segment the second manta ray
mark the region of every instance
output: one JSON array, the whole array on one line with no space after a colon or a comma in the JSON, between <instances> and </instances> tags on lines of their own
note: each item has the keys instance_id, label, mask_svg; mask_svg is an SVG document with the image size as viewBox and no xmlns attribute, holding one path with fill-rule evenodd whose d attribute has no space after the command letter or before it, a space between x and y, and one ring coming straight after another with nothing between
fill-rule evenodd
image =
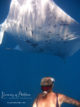
<instances>
[{"instance_id":1,"label":"second manta ray","mask_svg":"<svg viewBox=\"0 0 80 107\"><path fill-rule=\"evenodd\" d=\"M47 53L58 56L62 57L62 58L73 55L76 52L80 49L80 24L64 12L60 7L56 5L54 1L50 0L12 0L10 6L9 14L8 15L4 22L0 25L0 45L4 47L9 50L10 49L14 49L22 51L31 52L29 51L35 52L39 52Z\"/></svg>"}]
</instances>

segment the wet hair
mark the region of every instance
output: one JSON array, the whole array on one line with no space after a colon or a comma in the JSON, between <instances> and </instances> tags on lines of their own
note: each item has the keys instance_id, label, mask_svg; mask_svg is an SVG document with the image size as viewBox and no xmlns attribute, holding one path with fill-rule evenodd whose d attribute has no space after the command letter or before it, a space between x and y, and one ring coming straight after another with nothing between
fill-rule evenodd
<instances>
[{"instance_id":1,"label":"wet hair","mask_svg":"<svg viewBox=\"0 0 80 107\"><path fill-rule=\"evenodd\" d=\"M55 82L54 78L48 77L44 77L46 78L42 78L41 83L42 96L45 98L52 88L53 86L54 80Z\"/></svg>"},{"instance_id":2,"label":"wet hair","mask_svg":"<svg viewBox=\"0 0 80 107\"><path fill-rule=\"evenodd\" d=\"M50 77L45 77L41 79L41 81L40 85L43 86L49 86L53 85L54 81L55 82L54 78Z\"/></svg>"}]
</instances>

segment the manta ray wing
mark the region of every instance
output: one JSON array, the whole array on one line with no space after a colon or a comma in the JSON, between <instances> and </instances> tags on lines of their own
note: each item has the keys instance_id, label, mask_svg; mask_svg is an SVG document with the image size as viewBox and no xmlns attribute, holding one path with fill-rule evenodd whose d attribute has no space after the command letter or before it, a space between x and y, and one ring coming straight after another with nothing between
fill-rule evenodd
<instances>
[{"instance_id":1,"label":"manta ray wing","mask_svg":"<svg viewBox=\"0 0 80 107\"><path fill-rule=\"evenodd\" d=\"M71 17L66 13L58 6L57 6L55 2L51 0L16 0L12 0L10 6L10 7L9 13L5 21L0 26L0 45L4 39L3 39L5 32L7 32L17 40L19 45L20 46L22 50L31 50L37 52L42 52L51 54L56 55L62 57L64 57L72 55L77 51L80 49L80 24Z\"/></svg>"}]
</instances>

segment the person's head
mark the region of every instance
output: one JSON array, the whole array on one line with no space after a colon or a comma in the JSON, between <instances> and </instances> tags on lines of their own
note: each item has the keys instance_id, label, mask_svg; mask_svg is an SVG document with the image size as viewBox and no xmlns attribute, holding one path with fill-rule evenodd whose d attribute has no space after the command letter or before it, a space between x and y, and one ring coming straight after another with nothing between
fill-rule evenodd
<instances>
[{"instance_id":1,"label":"person's head","mask_svg":"<svg viewBox=\"0 0 80 107\"><path fill-rule=\"evenodd\" d=\"M44 93L45 90L45 92L49 92L53 90L52 89L54 85L55 79L51 77L45 77L41 79L41 84L40 82L41 88L41 89Z\"/></svg>"}]
</instances>

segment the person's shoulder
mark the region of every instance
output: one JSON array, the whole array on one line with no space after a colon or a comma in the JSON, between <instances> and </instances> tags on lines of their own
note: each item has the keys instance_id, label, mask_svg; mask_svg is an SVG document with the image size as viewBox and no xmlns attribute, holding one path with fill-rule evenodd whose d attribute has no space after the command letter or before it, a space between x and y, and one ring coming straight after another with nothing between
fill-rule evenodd
<instances>
[{"instance_id":1,"label":"person's shoulder","mask_svg":"<svg viewBox=\"0 0 80 107\"><path fill-rule=\"evenodd\" d=\"M49 94L54 97L58 96L58 93L52 92Z\"/></svg>"},{"instance_id":2,"label":"person's shoulder","mask_svg":"<svg viewBox=\"0 0 80 107\"><path fill-rule=\"evenodd\" d=\"M61 99L62 98L66 95L59 93L58 93L58 95Z\"/></svg>"},{"instance_id":3,"label":"person's shoulder","mask_svg":"<svg viewBox=\"0 0 80 107\"><path fill-rule=\"evenodd\" d=\"M64 94L58 93L58 99L60 103L63 103L63 101L66 96Z\"/></svg>"},{"instance_id":4,"label":"person's shoulder","mask_svg":"<svg viewBox=\"0 0 80 107\"><path fill-rule=\"evenodd\" d=\"M58 93L55 94L60 98L64 97L64 94Z\"/></svg>"},{"instance_id":5,"label":"person's shoulder","mask_svg":"<svg viewBox=\"0 0 80 107\"><path fill-rule=\"evenodd\" d=\"M60 93L56 93L60 96L62 96L64 95Z\"/></svg>"}]
</instances>

